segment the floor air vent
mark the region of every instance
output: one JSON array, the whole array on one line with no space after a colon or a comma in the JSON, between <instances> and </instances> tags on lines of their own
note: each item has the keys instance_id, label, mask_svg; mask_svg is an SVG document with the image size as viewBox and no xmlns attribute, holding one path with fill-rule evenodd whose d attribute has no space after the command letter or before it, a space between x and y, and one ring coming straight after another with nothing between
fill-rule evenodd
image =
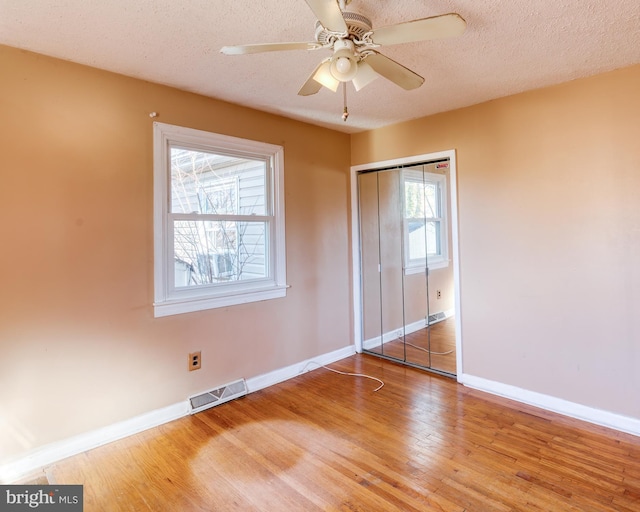
<instances>
[{"instance_id":1,"label":"floor air vent","mask_svg":"<svg viewBox=\"0 0 640 512\"><path fill-rule=\"evenodd\" d=\"M240 380L224 385L201 394L196 395L189 398L191 407L191 414L193 414L242 396L247 395L247 389L245 379Z\"/></svg>"},{"instance_id":2,"label":"floor air vent","mask_svg":"<svg viewBox=\"0 0 640 512\"><path fill-rule=\"evenodd\" d=\"M432 315L429 315L429 324L437 323L438 322L445 319L447 317L446 316L444 312L440 312Z\"/></svg>"}]
</instances>

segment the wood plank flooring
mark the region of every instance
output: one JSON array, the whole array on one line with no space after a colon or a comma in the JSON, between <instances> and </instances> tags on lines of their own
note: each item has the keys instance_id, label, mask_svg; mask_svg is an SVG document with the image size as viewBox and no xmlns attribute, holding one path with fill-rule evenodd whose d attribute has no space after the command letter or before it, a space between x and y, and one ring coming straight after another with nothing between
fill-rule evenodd
<instances>
[{"instance_id":1,"label":"wood plank flooring","mask_svg":"<svg viewBox=\"0 0 640 512\"><path fill-rule=\"evenodd\" d=\"M260 511L277 512L300 511L470 511L474 512L509 511L640 511L640 438L574 420L471 390L449 379L366 355L357 355L329 366L342 371L364 373L383 379L385 386L374 392L379 383L369 379L336 374L321 368L248 396L62 461L45 471L51 483L84 485L85 511Z\"/></svg>"},{"instance_id":2,"label":"wood plank flooring","mask_svg":"<svg viewBox=\"0 0 640 512\"><path fill-rule=\"evenodd\" d=\"M455 375L456 371L456 351L455 328L455 318L451 317L433 324L428 329L424 328L406 335L405 340L393 340L371 349L372 352L378 353L404 361L430 368L443 371Z\"/></svg>"}]
</instances>

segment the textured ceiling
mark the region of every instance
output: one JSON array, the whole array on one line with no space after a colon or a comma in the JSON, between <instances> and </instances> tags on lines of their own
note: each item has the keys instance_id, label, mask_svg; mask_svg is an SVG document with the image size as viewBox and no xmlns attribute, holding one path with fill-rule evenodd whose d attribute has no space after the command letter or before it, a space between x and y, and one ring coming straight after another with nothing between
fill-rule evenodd
<instances>
[{"instance_id":1,"label":"textured ceiling","mask_svg":"<svg viewBox=\"0 0 640 512\"><path fill-rule=\"evenodd\" d=\"M370 17L375 27L457 11L467 21L467 31L459 38L382 47L380 51L426 78L424 85L407 92L381 77L357 93L348 86L349 120L342 122L342 94L323 89L315 96L301 97L296 93L320 60L330 55L328 50L298 51L232 56L219 54L221 46L268 42L313 41L315 17L303 0L0 0L0 43L124 74L347 132L355 132L375 128L500 97L640 63L640 2L636 0L431 0L353 0L348 9Z\"/></svg>"}]
</instances>

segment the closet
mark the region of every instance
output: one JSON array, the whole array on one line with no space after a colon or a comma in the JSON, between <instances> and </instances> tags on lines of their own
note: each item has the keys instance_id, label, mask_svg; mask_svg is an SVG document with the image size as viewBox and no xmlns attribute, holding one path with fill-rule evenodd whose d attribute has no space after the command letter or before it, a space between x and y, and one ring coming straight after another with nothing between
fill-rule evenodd
<instances>
[{"instance_id":1,"label":"closet","mask_svg":"<svg viewBox=\"0 0 640 512\"><path fill-rule=\"evenodd\" d=\"M452 244L451 229L451 210L448 198L450 187L449 159L445 159L406 166L360 172L357 176L358 187L361 287L362 348L364 352L450 376L456 374L455 291L452 263L449 256Z\"/></svg>"}]
</instances>

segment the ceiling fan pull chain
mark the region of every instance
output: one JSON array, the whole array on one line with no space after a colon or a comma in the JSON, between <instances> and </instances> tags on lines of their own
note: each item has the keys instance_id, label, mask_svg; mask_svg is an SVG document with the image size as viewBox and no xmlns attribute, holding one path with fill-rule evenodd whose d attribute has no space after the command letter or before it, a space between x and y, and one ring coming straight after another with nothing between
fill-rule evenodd
<instances>
[{"instance_id":1,"label":"ceiling fan pull chain","mask_svg":"<svg viewBox=\"0 0 640 512\"><path fill-rule=\"evenodd\" d=\"M346 122L349 115L347 105L347 89L346 82L342 82L343 92L343 101L344 107L342 117L343 121Z\"/></svg>"}]
</instances>

